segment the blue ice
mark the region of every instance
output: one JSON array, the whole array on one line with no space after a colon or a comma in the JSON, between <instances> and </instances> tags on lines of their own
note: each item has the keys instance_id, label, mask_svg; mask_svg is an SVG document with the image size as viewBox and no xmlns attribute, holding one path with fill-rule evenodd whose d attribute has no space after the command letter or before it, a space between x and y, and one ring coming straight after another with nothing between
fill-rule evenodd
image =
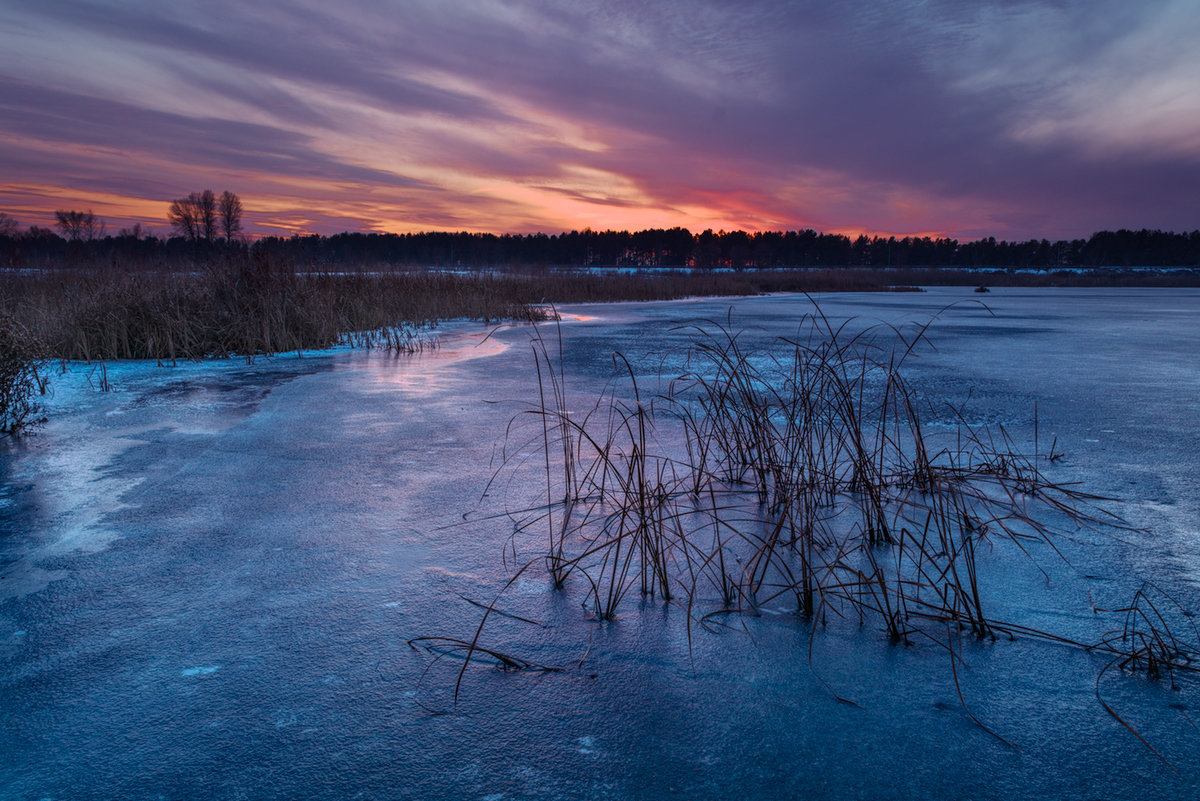
<instances>
[{"instance_id":1,"label":"blue ice","mask_svg":"<svg viewBox=\"0 0 1200 801\"><path fill-rule=\"evenodd\" d=\"M215 672L220 668L217 666L199 666L195 667L187 668L182 671L182 676L189 677L201 675L208 675Z\"/></svg>"}]
</instances>

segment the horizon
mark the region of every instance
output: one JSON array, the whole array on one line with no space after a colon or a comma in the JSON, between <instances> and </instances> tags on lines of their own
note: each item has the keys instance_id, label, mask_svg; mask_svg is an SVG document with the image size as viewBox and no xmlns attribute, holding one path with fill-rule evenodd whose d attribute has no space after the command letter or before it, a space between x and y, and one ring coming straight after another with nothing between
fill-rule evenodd
<instances>
[{"instance_id":1,"label":"horizon","mask_svg":"<svg viewBox=\"0 0 1200 801\"><path fill-rule=\"evenodd\" d=\"M168 203L199 189L232 190L244 200L246 232L256 237L299 234L452 232L529 234L684 227L692 231L816 231L827 234L1020 241L1081 239L1103 230L1196 230L1194 187L1200 184L1200 65L1200 10L1184 0L1159 0L1134 6L1110 0L963 4L901 0L884 11L870 3L745 3L733 9L711 2L587 3L562 10L536 1L477 0L452 6L424 0L389 6L346 4L335 14L299 1L249 8L222 2L184 11L139 1L113 7L84 0L52 0L31 8L0 7L0 128L9 144L1 155L0 209L25 226L52 227L56 209L90 209L107 221L110 234L138 223L153 234L169 234Z\"/></svg>"},{"instance_id":2,"label":"horizon","mask_svg":"<svg viewBox=\"0 0 1200 801\"><path fill-rule=\"evenodd\" d=\"M1187 237L1200 233L1200 227L1190 230L1176 230L1125 227L1095 231L1083 236L1068 238L1031 237L1026 239L1004 239L989 235L966 239L940 234L896 234L860 232L850 233L812 229L770 229L758 231L714 229L692 230L682 225L670 228L602 229L589 228L553 231L547 230L522 232L483 230L464 230L439 229L399 231L342 230L324 233L312 232L279 233L263 232L240 233L233 240L243 245L252 245L259 240L316 237L326 239L337 236L424 236L539 237L558 238L590 233L597 235L635 235L659 231L682 230L694 238L707 234L719 236L745 234L751 237L762 235L814 234L819 237L843 237L852 242L860 238L870 241L907 240L954 241L963 246L991 239L998 244L1020 245L1032 242L1067 243L1088 241L1098 236L1117 234L1161 234L1166 236ZM142 225L136 233L138 239L156 239L163 242L189 238L166 224L157 227ZM101 229L90 238L84 238L83 242L96 242L135 235L131 229L113 229L103 217L95 215ZM51 221L41 225L18 225L14 238L26 237L32 228L50 232L63 241L71 241L58 223ZM213 238L213 244L220 244L224 238L219 235Z\"/></svg>"}]
</instances>

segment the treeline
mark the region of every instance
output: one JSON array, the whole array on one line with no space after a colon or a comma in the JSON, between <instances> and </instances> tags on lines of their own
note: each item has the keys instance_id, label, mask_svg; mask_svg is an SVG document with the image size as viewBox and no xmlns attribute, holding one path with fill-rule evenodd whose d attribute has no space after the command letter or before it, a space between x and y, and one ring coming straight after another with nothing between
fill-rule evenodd
<instances>
[{"instance_id":1,"label":"treeline","mask_svg":"<svg viewBox=\"0 0 1200 801\"><path fill-rule=\"evenodd\" d=\"M912 237L856 237L805 231L747 233L742 231L693 233L681 228L628 232L584 230L560 234L504 235L463 233L355 234L261 239L254 245L279 256L312 263L387 263L442 266L492 266L521 265L726 268L760 268L864 266L879 267L969 267L974 266L1047 268L1085 266L1169 266L1188 267L1200 265L1200 231L1182 234L1149 230L1100 232L1085 240L1007 242L989 238L966 242L948 238Z\"/></svg>"},{"instance_id":2,"label":"treeline","mask_svg":"<svg viewBox=\"0 0 1200 801\"><path fill-rule=\"evenodd\" d=\"M683 228L624 231L576 231L560 234L492 234L437 232L406 234L343 233L330 236L267 237L248 244L237 240L189 237L153 238L130 233L102 238L67 240L48 229L33 228L26 232L0 231L0 265L21 266L72 258L88 263L167 264L183 259L203 260L248 250L291 263L314 266L383 264L430 267L523 267L538 266L671 267L749 269L804 267L993 267L1018 268L1127 267L1200 267L1200 231L1176 233L1153 230L1098 232L1087 239L1010 242L988 238L964 242L949 238L848 236L805 231L747 233L742 231L693 233Z\"/></svg>"}]
</instances>

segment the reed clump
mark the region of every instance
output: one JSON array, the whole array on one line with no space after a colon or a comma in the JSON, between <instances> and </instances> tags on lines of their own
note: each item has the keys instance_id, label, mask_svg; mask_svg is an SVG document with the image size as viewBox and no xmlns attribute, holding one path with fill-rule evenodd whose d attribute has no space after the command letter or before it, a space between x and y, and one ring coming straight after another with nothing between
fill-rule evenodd
<instances>
[{"instance_id":1,"label":"reed clump","mask_svg":"<svg viewBox=\"0 0 1200 801\"><path fill-rule=\"evenodd\" d=\"M654 600L684 609L689 642L695 628L717 627L732 616L785 611L807 621L814 633L834 617L877 628L893 643L935 642L951 651L959 638L1033 637L1108 655L1119 668L1172 677L1200 666L1200 637L1184 638L1166 625L1160 598L1144 589L1122 610L1124 625L1092 643L1002 620L989 607L989 577L976 554L1003 541L1033 559L1036 545L1057 554L1057 532L1066 527L1103 527L1121 522L1104 508L1105 499L1047 477L1041 467L1054 457L1022 454L1005 431L974 427L955 411L953 430L932 434L923 419L933 408L905 378L905 363L926 338L928 325L911 333L885 327L852 334L834 326L818 311L768 353L749 351L729 324L694 325L684 371L662 379L662 390L648 397L632 367L619 354L613 359L630 384L583 403L567 391L561 352L538 335L534 340L539 402L523 414L535 420L530 437L541 445L538 462L509 458L532 444L510 427L501 475L518 487L543 486L541 501L509 512L514 531L511 553L532 547L540 554L519 571L543 565L556 588L578 587L586 613L600 621L616 618L627 599Z\"/></svg>"},{"instance_id":2,"label":"reed clump","mask_svg":"<svg viewBox=\"0 0 1200 801\"><path fill-rule=\"evenodd\" d=\"M631 378L630 399L612 391L581 416L569 412L563 378L543 342L539 349L540 405L531 412L542 423L546 503L515 517L517 532L546 527L546 565L558 586L574 573L585 581L588 609L599 619L612 618L630 593L683 602L702 624L726 614L783 605L808 618L836 615L879 620L890 639L907 642L924 624L950 624L988 638L1003 630L985 609L975 553L979 544L1003 538L1025 549L1031 540L1053 545L1050 528L1033 513L1040 506L1078 523L1097 522L1096 498L1073 487L1051 483L1032 460L1016 452L1007 441L962 424L952 438L934 439L923 428L920 404L902 369L924 331L891 349L873 332L846 336L815 315L783 346L784 356L745 352L738 335L721 326L696 327L686 373L671 378L662 394L644 398L631 368L617 357ZM716 610L704 608L710 596L721 600Z\"/></svg>"}]
</instances>

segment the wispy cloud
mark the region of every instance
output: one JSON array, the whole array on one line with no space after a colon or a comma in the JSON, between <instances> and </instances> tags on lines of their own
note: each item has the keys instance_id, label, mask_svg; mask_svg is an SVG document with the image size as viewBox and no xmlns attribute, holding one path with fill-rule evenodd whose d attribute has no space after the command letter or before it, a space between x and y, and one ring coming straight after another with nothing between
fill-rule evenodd
<instances>
[{"instance_id":1,"label":"wispy cloud","mask_svg":"<svg viewBox=\"0 0 1200 801\"><path fill-rule=\"evenodd\" d=\"M125 196L137 208L206 186L235 189L261 214L262 230L422 229L547 230L660 225L951 233L964 236L1075 236L1108 226L1195 228L1192 197L1200 179L1199 11L1190 0L1010 0L968 4L946 0L788 2L495 0L244 4L225 0L185 7L139 0L115 3L47 0L32 7L0 9L0 129L10 144L0 155L0 171L8 183ZM0 197L32 221L51 207L11 189Z\"/></svg>"}]
</instances>

